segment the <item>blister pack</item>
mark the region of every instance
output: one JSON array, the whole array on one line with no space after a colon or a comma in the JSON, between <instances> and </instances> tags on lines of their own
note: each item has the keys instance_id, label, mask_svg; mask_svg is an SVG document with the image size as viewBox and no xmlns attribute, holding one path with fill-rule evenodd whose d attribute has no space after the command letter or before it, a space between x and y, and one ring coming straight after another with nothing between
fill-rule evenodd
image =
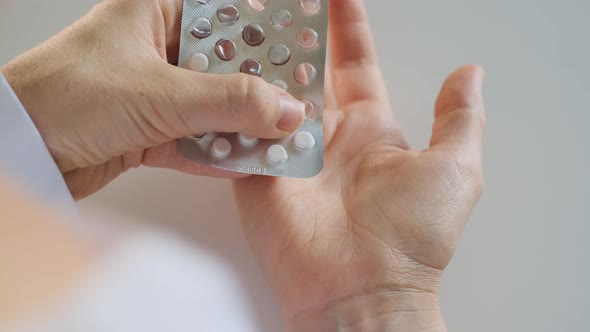
<instances>
[{"instance_id":1,"label":"blister pack","mask_svg":"<svg viewBox=\"0 0 590 332\"><path fill-rule=\"evenodd\" d=\"M314 177L322 170L324 158L323 143L324 80L328 23L328 0L184 0L179 59L179 66L192 70L214 74L231 74L240 72L258 76L270 83L282 88L306 104L306 119L302 127L290 136L279 140L264 140L235 133L210 133L188 137L177 141L182 155L194 161L221 169L248 174L302 178Z\"/></svg>"}]
</instances>

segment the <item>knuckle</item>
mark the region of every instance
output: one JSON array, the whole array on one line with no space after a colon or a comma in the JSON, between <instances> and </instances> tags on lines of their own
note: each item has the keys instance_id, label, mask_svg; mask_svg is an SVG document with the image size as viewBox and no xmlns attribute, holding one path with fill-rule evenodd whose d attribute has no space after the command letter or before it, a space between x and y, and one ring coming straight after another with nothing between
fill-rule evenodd
<instances>
[{"instance_id":1,"label":"knuckle","mask_svg":"<svg viewBox=\"0 0 590 332\"><path fill-rule=\"evenodd\" d=\"M487 119L484 107L482 105L481 111L477 113L480 113L480 119L481 127L485 129L487 126Z\"/></svg>"},{"instance_id":2,"label":"knuckle","mask_svg":"<svg viewBox=\"0 0 590 332\"><path fill-rule=\"evenodd\" d=\"M241 120L253 121L254 120L264 122L269 118L269 110L272 99L267 86L265 82L260 78L237 73L231 81L231 85L228 90L230 96L232 109Z\"/></svg>"},{"instance_id":3,"label":"knuckle","mask_svg":"<svg viewBox=\"0 0 590 332\"><path fill-rule=\"evenodd\" d=\"M463 122L468 123L472 123L478 126L478 127L485 128L486 124L486 119L485 112L484 108L482 104L475 104L477 105L472 105L466 108L458 109L457 116L460 116Z\"/></svg>"}]
</instances>

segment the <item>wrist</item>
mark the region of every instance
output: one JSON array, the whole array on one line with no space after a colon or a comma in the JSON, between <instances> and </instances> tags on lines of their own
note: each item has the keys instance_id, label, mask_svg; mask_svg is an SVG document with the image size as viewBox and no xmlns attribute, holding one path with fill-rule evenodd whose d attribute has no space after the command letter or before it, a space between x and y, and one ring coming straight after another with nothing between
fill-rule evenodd
<instances>
[{"instance_id":1,"label":"wrist","mask_svg":"<svg viewBox=\"0 0 590 332\"><path fill-rule=\"evenodd\" d=\"M16 58L0 69L9 85L38 131L62 174L74 168L67 160L68 150L62 146L67 133L76 130L65 122L76 117L70 114L66 114L70 100L78 97L71 87L80 84L75 79L77 67L71 58L76 51L74 47L67 47L71 56L62 56L59 51L56 51L53 42L47 42L41 46L35 48ZM48 61L47 58L55 58L60 60ZM77 110L83 110L80 106Z\"/></svg>"},{"instance_id":2,"label":"wrist","mask_svg":"<svg viewBox=\"0 0 590 332\"><path fill-rule=\"evenodd\" d=\"M390 331L411 332L416 331L440 332L447 331L440 310L437 293L415 290L396 290L384 289L373 293L354 296L344 300L329 304L320 309L298 314L288 319L286 323L286 332L293 332L303 331L310 332L352 331L358 332L373 331Z\"/></svg>"}]
</instances>

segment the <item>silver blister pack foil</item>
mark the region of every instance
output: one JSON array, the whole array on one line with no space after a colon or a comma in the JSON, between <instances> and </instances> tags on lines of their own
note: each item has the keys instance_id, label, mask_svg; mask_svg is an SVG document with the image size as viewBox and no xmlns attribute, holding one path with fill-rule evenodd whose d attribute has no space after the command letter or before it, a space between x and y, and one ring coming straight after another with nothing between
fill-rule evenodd
<instances>
[{"instance_id":1,"label":"silver blister pack foil","mask_svg":"<svg viewBox=\"0 0 590 332\"><path fill-rule=\"evenodd\" d=\"M179 59L179 66L194 69L196 60L198 70L213 74L231 74L240 72L245 62L252 60L260 64L262 70L260 77L266 81L280 86L286 84L288 93L307 104L307 119L301 128L290 136L279 140L260 140L255 144L244 144L237 133L210 133L200 136L187 137L177 142L182 154L193 161L221 169L242 173L284 177L307 178L317 175L323 167L324 157L323 117L324 103L324 85L328 21L328 0L184 0ZM291 52L288 61L283 64L286 58L284 45ZM260 42L258 27L262 29L265 38ZM257 74L258 68L249 68L251 74ZM227 40L235 44L235 54L231 54L232 45ZM314 78L307 86L304 81L310 77ZM228 153L228 141L232 150ZM214 147L222 147L220 152Z\"/></svg>"}]
</instances>

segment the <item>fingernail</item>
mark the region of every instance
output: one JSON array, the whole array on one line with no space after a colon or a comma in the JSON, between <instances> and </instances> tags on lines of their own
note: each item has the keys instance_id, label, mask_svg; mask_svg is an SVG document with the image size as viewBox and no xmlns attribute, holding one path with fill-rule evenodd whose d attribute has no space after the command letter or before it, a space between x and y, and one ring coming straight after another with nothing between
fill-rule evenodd
<instances>
[{"instance_id":1,"label":"fingernail","mask_svg":"<svg viewBox=\"0 0 590 332\"><path fill-rule=\"evenodd\" d=\"M293 131L300 127L305 117L305 105L301 102L291 97L287 96L280 96L280 114L279 119L276 125L277 128L284 131Z\"/></svg>"}]
</instances>

